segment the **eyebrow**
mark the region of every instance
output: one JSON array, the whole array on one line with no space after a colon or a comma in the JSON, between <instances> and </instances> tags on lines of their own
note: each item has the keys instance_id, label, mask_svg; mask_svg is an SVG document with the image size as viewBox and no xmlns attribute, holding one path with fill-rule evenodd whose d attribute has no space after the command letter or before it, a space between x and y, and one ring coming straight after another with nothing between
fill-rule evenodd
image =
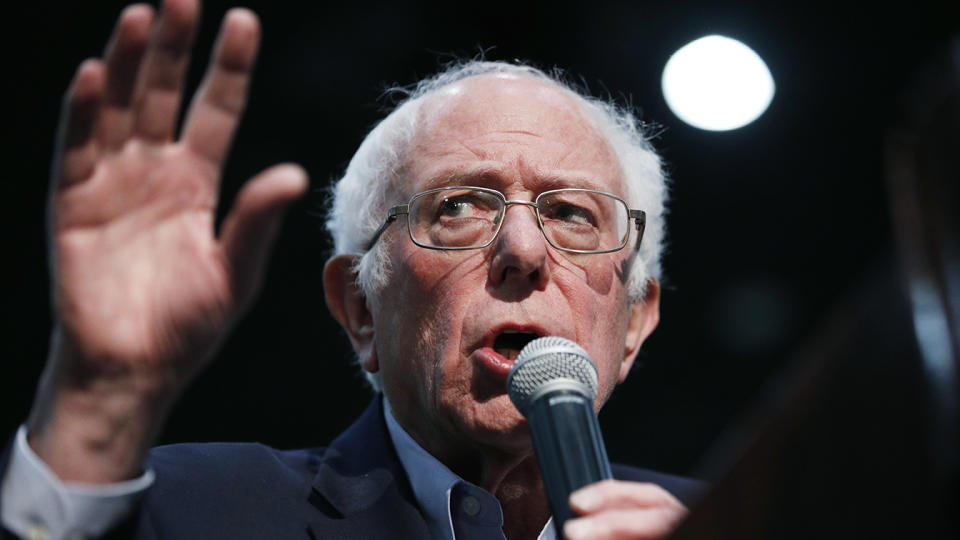
<instances>
[{"instance_id":1,"label":"eyebrow","mask_svg":"<svg viewBox=\"0 0 960 540\"><path fill-rule=\"evenodd\" d=\"M453 186L471 186L500 188L503 183L511 182L499 169L494 167L483 167L469 170L460 170L442 173L435 176L425 183L424 190ZM542 175L538 174L534 181L537 188L535 191L545 191L563 188L577 188L609 191L609 188L599 185L599 182L589 180L589 175L579 175L571 176L559 174Z\"/></svg>"},{"instance_id":2,"label":"eyebrow","mask_svg":"<svg viewBox=\"0 0 960 540\"><path fill-rule=\"evenodd\" d=\"M424 186L423 190L453 186L466 185L478 185L484 188L483 184L487 184L492 183L489 178L500 176L497 169L492 167L488 168L481 168L464 171L460 170L442 173L431 178Z\"/></svg>"}]
</instances>

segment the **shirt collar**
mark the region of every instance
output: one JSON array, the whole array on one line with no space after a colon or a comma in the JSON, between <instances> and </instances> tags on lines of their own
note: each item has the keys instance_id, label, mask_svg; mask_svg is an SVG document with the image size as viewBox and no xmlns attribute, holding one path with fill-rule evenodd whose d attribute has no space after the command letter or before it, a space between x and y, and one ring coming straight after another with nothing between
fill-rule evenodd
<instances>
[{"instance_id":1,"label":"shirt collar","mask_svg":"<svg viewBox=\"0 0 960 540\"><path fill-rule=\"evenodd\" d=\"M393 415L389 403L384 395L383 400L384 414L389 434L399 459L409 479L416 499L424 513L429 528L434 537L446 540L454 540L455 536L450 507L451 492L458 483L469 484L420 446L399 424ZM557 538L551 516L537 540L553 540Z\"/></svg>"},{"instance_id":2,"label":"shirt collar","mask_svg":"<svg viewBox=\"0 0 960 540\"><path fill-rule=\"evenodd\" d=\"M384 413L389 433L399 459L409 479L416 499L424 513L429 527L434 536L448 540L453 540L454 536L449 507L450 494L454 485L463 480L421 447L399 424L394 417L388 402L384 396L383 401Z\"/></svg>"}]
</instances>

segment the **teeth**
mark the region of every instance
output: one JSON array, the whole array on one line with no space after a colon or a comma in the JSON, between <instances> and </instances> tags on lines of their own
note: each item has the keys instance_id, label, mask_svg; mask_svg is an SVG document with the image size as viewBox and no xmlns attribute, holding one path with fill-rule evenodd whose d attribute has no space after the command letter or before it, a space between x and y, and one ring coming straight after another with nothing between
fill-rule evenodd
<instances>
[{"instance_id":1,"label":"teeth","mask_svg":"<svg viewBox=\"0 0 960 540\"><path fill-rule=\"evenodd\" d=\"M495 351L505 358L509 360L515 360L519 354L519 349L507 348L495 348Z\"/></svg>"}]
</instances>

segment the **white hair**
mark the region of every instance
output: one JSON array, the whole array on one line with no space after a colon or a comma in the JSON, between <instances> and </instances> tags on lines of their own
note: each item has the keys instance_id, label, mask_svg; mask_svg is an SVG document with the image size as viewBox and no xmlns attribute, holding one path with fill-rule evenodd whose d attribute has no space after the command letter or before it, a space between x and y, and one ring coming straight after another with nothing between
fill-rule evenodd
<instances>
[{"instance_id":1,"label":"white hair","mask_svg":"<svg viewBox=\"0 0 960 540\"><path fill-rule=\"evenodd\" d=\"M417 132L420 107L439 89L467 78L481 75L501 74L538 80L553 86L573 99L606 140L619 160L627 188L627 200L631 207L642 209L646 214L646 227L641 245L636 253L628 287L631 301L643 301L648 280L660 278L666 195L666 176L659 157L648 140L649 135L631 110L582 93L563 80L559 73L549 74L532 66L499 62L469 60L452 65L435 76L423 80L411 87L391 89L407 95L365 138L349 163L343 175L332 188L326 226L333 239L333 255L354 254L359 256L354 268L358 284L369 299L375 301L388 279L391 266L382 240L367 252L366 246L386 215L387 208L402 201L387 201L386 196L402 179L407 150ZM367 376L375 390L379 388L378 376Z\"/></svg>"}]
</instances>

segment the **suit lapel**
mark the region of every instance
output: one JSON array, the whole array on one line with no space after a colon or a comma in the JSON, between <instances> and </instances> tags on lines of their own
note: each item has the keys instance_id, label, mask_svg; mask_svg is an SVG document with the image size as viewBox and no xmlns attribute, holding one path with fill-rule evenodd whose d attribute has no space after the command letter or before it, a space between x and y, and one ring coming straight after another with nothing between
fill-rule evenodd
<instances>
[{"instance_id":1,"label":"suit lapel","mask_svg":"<svg viewBox=\"0 0 960 540\"><path fill-rule=\"evenodd\" d=\"M391 443L383 415L381 395L377 395L362 416L332 443L325 455L312 484L311 504L321 510L323 517L309 523L309 529L314 538L429 538L429 531L417 505L406 475Z\"/></svg>"}]
</instances>

